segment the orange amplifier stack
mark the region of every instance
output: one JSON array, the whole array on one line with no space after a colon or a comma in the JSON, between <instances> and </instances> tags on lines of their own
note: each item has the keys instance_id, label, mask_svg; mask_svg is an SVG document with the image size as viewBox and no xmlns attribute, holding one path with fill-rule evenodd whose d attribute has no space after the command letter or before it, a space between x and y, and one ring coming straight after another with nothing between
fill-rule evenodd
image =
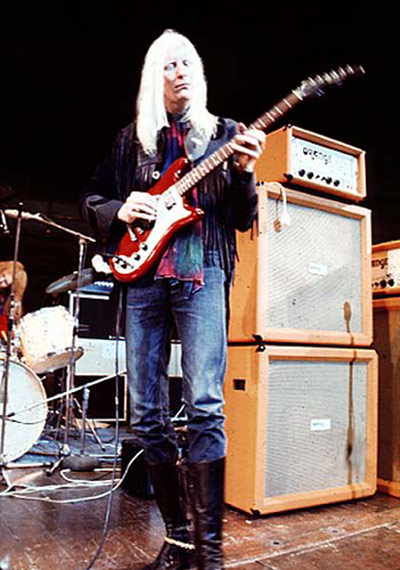
<instances>
[{"instance_id":1,"label":"orange amplifier stack","mask_svg":"<svg viewBox=\"0 0 400 570\"><path fill-rule=\"evenodd\" d=\"M228 364L225 388L228 444L226 490L226 503L242 510L263 514L374 495L376 487L377 402L377 354L371 347L373 335L371 281L371 211L357 204L366 196L364 151L295 127L285 127L268 135L266 149L257 164L256 175L259 192L259 213L256 229L238 236L238 263L231 295Z\"/></svg>"},{"instance_id":2,"label":"orange amplifier stack","mask_svg":"<svg viewBox=\"0 0 400 570\"><path fill-rule=\"evenodd\" d=\"M400 498L400 345L400 240L377 244L372 247L372 281L374 325L374 345L379 357L379 410L378 433L378 490Z\"/></svg>"}]
</instances>

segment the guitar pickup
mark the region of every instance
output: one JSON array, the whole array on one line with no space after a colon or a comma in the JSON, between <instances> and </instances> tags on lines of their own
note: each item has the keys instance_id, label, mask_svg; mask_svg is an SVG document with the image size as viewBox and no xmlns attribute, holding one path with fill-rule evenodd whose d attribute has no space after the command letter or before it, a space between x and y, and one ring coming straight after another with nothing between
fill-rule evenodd
<instances>
[{"instance_id":1,"label":"guitar pickup","mask_svg":"<svg viewBox=\"0 0 400 570\"><path fill-rule=\"evenodd\" d=\"M174 205L175 207L176 203L175 199L171 196L168 196L168 198L165 202L166 207L169 211Z\"/></svg>"},{"instance_id":2,"label":"guitar pickup","mask_svg":"<svg viewBox=\"0 0 400 570\"><path fill-rule=\"evenodd\" d=\"M175 207L176 201L174 195L171 190L167 190L163 196L163 197L164 204L167 210L171 209L174 205Z\"/></svg>"}]
</instances>

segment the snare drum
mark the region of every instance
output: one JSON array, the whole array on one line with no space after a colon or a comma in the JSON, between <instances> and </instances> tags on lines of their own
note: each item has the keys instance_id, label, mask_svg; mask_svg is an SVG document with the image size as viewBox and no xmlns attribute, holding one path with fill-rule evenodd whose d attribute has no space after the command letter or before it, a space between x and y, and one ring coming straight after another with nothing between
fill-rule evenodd
<instances>
[{"instance_id":1,"label":"snare drum","mask_svg":"<svg viewBox=\"0 0 400 570\"><path fill-rule=\"evenodd\" d=\"M8 370L7 395L6 423L4 430L3 458L6 463L11 461L25 454L38 440L45 426L48 408L45 391L40 380L33 371L23 364L10 358ZM0 353L0 385L5 369L5 355ZM3 385L0 391L0 404L1 414L3 411Z\"/></svg>"},{"instance_id":2,"label":"snare drum","mask_svg":"<svg viewBox=\"0 0 400 570\"><path fill-rule=\"evenodd\" d=\"M29 313L20 319L18 326L22 356L27 365L35 372L39 374L65 367L70 363L73 334L74 320L65 307L60 306L46 307L32 313ZM74 348L73 361L77 360L83 353L83 348Z\"/></svg>"}]
</instances>

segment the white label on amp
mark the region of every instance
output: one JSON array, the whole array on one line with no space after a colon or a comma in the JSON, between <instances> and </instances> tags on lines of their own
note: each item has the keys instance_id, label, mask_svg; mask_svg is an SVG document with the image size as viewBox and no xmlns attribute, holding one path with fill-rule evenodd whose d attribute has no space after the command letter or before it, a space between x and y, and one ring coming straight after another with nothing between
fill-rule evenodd
<instances>
[{"instance_id":1,"label":"white label on amp","mask_svg":"<svg viewBox=\"0 0 400 570\"><path fill-rule=\"evenodd\" d=\"M331 420L329 419L312 419L310 422L310 430L313 431L327 431L331 429Z\"/></svg>"},{"instance_id":2,"label":"white label on amp","mask_svg":"<svg viewBox=\"0 0 400 570\"><path fill-rule=\"evenodd\" d=\"M311 274L322 276L327 276L328 274L328 267L325 265L313 263L309 263L308 266L308 272Z\"/></svg>"}]
</instances>

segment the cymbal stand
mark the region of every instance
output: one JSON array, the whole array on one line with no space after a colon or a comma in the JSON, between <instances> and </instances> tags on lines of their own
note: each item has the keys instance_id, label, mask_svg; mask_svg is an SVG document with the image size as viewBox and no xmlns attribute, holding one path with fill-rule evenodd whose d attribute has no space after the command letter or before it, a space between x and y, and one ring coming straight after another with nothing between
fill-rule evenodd
<instances>
[{"instance_id":1,"label":"cymbal stand","mask_svg":"<svg viewBox=\"0 0 400 570\"><path fill-rule=\"evenodd\" d=\"M88 242L94 242L94 239L83 235L79 233L67 230L78 237L79 245L78 265L77 276L77 284L74 309L73 312L73 328L69 359L66 378L65 418L63 440L61 451L61 457L52 468L51 472L67 458L72 455L70 447L68 442L73 420L76 420L74 413L74 406L81 412L82 419L81 432L81 442L83 449L86 438L86 411L82 414L82 409L76 399L72 394L75 384L75 356L76 342L79 326L80 298L80 291L82 284L82 275ZM102 450L105 449L94 427L90 425L90 428ZM75 461L71 460L67 462L73 466Z\"/></svg>"},{"instance_id":2,"label":"cymbal stand","mask_svg":"<svg viewBox=\"0 0 400 570\"><path fill-rule=\"evenodd\" d=\"M65 424L63 446L64 450L69 450L68 442L69 432L74 418L74 406L79 410L81 417L81 454L84 453L86 438L86 425L88 424L91 432L102 450L105 450L104 446L95 429L89 422L87 418L87 410L89 395L89 389L84 389L83 408L74 396L67 397L66 401ZM75 362L74 353L78 329L80 306L80 297L81 279L86 249L86 243L80 239L80 246L79 263L77 275L77 285L73 315L75 325L71 347L69 364L67 372L66 385L66 392L69 393L75 388Z\"/></svg>"},{"instance_id":3,"label":"cymbal stand","mask_svg":"<svg viewBox=\"0 0 400 570\"><path fill-rule=\"evenodd\" d=\"M4 362L4 368L0 385L0 403L2 406L2 418L0 436L0 466L5 466L4 456L6 429L8 396L9 378L9 367L11 355L11 351L12 335L14 330L15 314L15 279L19 248L22 219L21 215L22 207L21 202L19 205L17 221L15 244L14 245L13 266L10 297L10 307L7 325L7 333L6 352Z\"/></svg>"},{"instance_id":4,"label":"cymbal stand","mask_svg":"<svg viewBox=\"0 0 400 570\"><path fill-rule=\"evenodd\" d=\"M76 300L73 315L73 322L74 322L68 369L67 368L66 387L66 392L69 393L74 388L75 374L75 360L74 356L78 327L80 306L79 306L81 279L84 262L86 251L86 241L83 237L79 237L79 249L78 266L77 279ZM65 404L65 425L63 445L67 450L68 446L68 439L71 426L73 411L73 406L74 402L72 396L67 396ZM85 430L84 426L81 427Z\"/></svg>"}]
</instances>

